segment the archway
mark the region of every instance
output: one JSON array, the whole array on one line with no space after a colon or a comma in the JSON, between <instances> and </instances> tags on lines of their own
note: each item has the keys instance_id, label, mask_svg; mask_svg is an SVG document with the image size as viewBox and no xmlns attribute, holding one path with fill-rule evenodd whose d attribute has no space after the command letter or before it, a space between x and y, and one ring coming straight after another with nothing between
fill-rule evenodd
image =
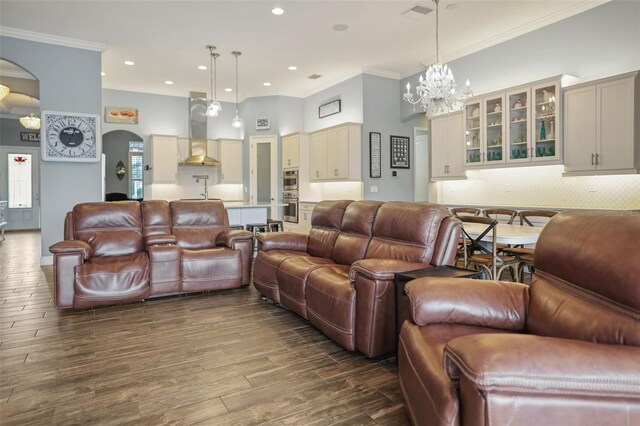
<instances>
[{"instance_id":1,"label":"archway","mask_svg":"<svg viewBox=\"0 0 640 426\"><path fill-rule=\"evenodd\" d=\"M102 137L102 149L105 156L105 194L126 194L127 198L134 199L142 199L141 186L136 187L136 183L138 162L138 156L140 156L140 162L139 167L142 167L141 153L136 150L141 149L143 139L138 135L132 132L124 130L115 130L105 133ZM140 182L142 179L142 174L140 169Z\"/></svg>"}]
</instances>

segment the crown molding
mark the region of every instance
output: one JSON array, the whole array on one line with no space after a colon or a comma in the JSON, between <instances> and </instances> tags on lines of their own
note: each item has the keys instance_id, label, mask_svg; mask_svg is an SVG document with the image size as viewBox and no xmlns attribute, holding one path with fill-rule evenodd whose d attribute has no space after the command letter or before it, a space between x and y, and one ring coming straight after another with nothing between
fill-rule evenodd
<instances>
[{"instance_id":1,"label":"crown molding","mask_svg":"<svg viewBox=\"0 0 640 426\"><path fill-rule=\"evenodd\" d=\"M371 67L366 67L366 66L362 68L362 73L365 74L377 76L397 80L401 80L401 73L392 71L381 68Z\"/></svg>"},{"instance_id":2,"label":"crown molding","mask_svg":"<svg viewBox=\"0 0 640 426\"><path fill-rule=\"evenodd\" d=\"M107 45L105 44L59 36L35 32L3 26L0 29L0 35L20 39L43 43L88 50L103 52L107 49Z\"/></svg>"}]
</instances>

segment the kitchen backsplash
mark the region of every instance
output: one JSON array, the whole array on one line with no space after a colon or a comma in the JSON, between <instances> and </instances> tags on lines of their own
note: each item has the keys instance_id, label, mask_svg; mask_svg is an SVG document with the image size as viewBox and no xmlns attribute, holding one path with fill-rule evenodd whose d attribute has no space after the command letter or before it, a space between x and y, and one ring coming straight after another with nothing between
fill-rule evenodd
<instances>
[{"instance_id":1,"label":"kitchen backsplash","mask_svg":"<svg viewBox=\"0 0 640 426\"><path fill-rule=\"evenodd\" d=\"M478 170L467 170L467 180L438 182L438 202L447 205L470 205L555 208L584 208L607 209L640 209L640 175L582 176L562 177L563 166L547 166Z\"/></svg>"}]
</instances>

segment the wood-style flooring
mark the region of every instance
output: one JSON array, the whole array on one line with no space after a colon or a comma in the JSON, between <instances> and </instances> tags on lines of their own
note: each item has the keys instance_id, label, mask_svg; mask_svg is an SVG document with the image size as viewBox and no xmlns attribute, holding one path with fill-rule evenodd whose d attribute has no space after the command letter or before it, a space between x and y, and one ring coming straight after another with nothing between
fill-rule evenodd
<instances>
[{"instance_id":1,"label":"wood-style flooring","mask_svg":"<svg viewBox=\"0 0 640 426\"><path fill-rule=\"evenodd\" d=\"M0 244L0 425L11 425L136 424L271 425L403 425L408 424L400 394L395 358L368 359L357 353L345 351L295 314L265 303L253 288L187 296L153 299L140 303L81 311L57 311L53 306L53 267L39 265L40 237L38 232L6 232L6 240Z\"/></svg>"}]
</instances>

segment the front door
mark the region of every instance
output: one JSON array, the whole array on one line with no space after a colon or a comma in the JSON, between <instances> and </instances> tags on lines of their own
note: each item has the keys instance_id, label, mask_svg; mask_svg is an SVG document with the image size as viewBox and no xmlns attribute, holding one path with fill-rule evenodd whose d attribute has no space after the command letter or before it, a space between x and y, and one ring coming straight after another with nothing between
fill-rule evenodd
<instances>
[{"instance_id":1,"label":"front door","mask_svg":"<svg viewBox=\"0 0 640 426\"><path fill-rule=\"evenodd\" d=\"M39 180L40 148L4 146L0 148L0 200L8 200L8 205L6 218L8 223L5 229L12 230L40 229L40 209L39 198L40 184Z\"/></svg>"},{"instance_id":2,"label":"front door","mask_svg":"<svg viewBox=\"0 0 640 426\"><path fill-rule=\"evenodd\" d=\"M254 136L250 138L251 148L250 175L250 199L251 203L275 203L277 196L277 163L276 136ZM272 209L269 218L276 218L276 209Z\"/></svg>"}]
</instances>

